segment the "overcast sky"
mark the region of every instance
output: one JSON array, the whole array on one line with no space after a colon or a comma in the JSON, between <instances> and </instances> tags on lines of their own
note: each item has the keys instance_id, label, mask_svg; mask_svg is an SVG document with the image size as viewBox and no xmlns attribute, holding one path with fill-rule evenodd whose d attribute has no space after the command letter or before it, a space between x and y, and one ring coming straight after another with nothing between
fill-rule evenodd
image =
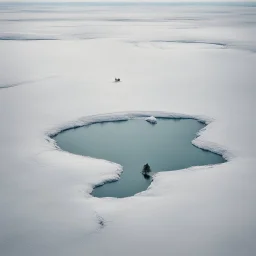
<instances>
[{"instance_id":1,"label":"overcast sky","mask_svg":"<svg viewBox=\"0 0 256 256\"><path fill-rule=\"evenodd\" d=\"M248 2L256 2L256 0L72 0L74 1L70 0L0 0L0 2L43 2L41 3L46 2Z\"/></svg>"}]
</instances>

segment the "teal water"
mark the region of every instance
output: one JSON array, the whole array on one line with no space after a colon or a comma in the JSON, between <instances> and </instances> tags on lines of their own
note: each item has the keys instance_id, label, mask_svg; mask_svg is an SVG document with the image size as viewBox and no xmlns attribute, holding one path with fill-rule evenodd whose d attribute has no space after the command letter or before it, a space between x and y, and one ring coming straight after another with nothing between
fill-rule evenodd
<instances>
[{"instance_id":1,"label":"teal water","mask_svg":"<svg viewBox=\"0 0 256 256\"><path fill-rule=\"evenodd\" d=\"M107 183L94 189L92 195L98 197L116 197L121 198L131 196L139 192L146 190L153 179L146 179L141 173L144 164L148 163L153 173L161 171L166 171L177 170L194 166L222 163L225 161L222 157L214 153L199 149L192 145L191 141L196 137L196 133L205 126L194 119L158 119L157 125L152 125L141 119L135 119L127 121L99 123L65 131L60 133L54 137L59 147L64 150L75 154L108 160L122 165L124 170L120 179L116 182Z\"/></svg>"}]
</instances>

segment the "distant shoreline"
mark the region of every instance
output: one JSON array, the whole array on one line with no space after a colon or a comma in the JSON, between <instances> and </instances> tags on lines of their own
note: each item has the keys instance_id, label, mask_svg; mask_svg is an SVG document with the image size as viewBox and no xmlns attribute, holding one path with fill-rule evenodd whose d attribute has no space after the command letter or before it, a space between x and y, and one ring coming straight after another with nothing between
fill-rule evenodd
<instances>
[{"instance_id":1,"label":"distant shoreline","mask_svg":"<svg viewBox=\"0 0 256 256\"><path fill-rule=\"evenodd\" d=\"M102 1L90 2L92 1L84 2L73 2L69 1L59 2L52 2L48 1L44 2L33 1L15 2L16 1L10 2L5 1L1 2L0 0L0 5L35 5L39 6L52 5L61 6L59 5L65 6L69 5L82 6L135 6L133 5L139 6L137 5L144 6L142 5L151 6L205 6L224 6L245 7L256 7L256 1L252 2L250 1L242 2L244 1L224 2L213 2L215 1L209 2L198 1L192 2L158 2L138 2L134 1L132 2L112 1L106 2Z\"/></svg>"}]
</instances>

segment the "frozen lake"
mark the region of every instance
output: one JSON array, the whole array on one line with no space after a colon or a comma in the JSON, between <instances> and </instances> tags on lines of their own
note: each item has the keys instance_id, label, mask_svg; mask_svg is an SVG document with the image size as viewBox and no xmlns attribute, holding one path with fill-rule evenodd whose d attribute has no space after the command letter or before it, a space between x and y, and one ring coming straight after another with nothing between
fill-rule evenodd
<instances>
[{"instance_id":1,"label":"frozen lake","mask_svg":"<svg viewBox=\"0 0 256 256\"><path fill-rule=\"evenodd\" d=\"M255 202L256 192L256 135L255 107L256 89L256 0L233 2L235 0L198 2L175 0L171 3L94 3L64 3L60 0L56 3L42 2L13 3L9 0L0 0L0 143L0 256L85 256L97 256L101 255L122 256L158 255L165 256L247 256L256 255L256 206ZM104 123L67 131L56 137L63 150L59 150L49 137L64 129L83 125L98 121L121 120L149 115L168 117L190 117L210 124L206 126L193 120L158 120L158 125L152 126L144 121L135 120L119 123ZM153 173L158 172L153 181L145 180L141 174L142 165L149 162ZM222 164L213 164L224 161L220 156L198 149L194 145L209 149L221 155L228 161ZM93 190L98 185L119 177L122 164L124 170L118 182L108 183ZM140 191L144 192L129 197L119 198L99 196L129 196ZM193 165L209 164L213 165L180 169ZM115 77L121 78L122 83L113 83ZM200 137L196 135L201 128Z\"/></svg>"},{"instance_id":2,"label":"frozen lake","mask_svg":"<svg viewBox=\"0 0 256 256\"><path fill-rule=\"evenodd\" d=\"M152 125L141 119L135 119L130 121L99 123L69 130L60 133L54 138L61 149L72 153L101 159L105 159L122 165L124 170L120 178L117 182L107 183L94 189L92 194L97 197L117 197L121 198L131 196L147 189L153 178L146 179L141 172L144 164L148 163L153 173L161 171L179 170L193 166L222 163L224 160L221 156L198 148L192 145L191 141L195 138L197 132L205 126L194 119L158 119L157 125Z\"/></svg>"}]
</instances>

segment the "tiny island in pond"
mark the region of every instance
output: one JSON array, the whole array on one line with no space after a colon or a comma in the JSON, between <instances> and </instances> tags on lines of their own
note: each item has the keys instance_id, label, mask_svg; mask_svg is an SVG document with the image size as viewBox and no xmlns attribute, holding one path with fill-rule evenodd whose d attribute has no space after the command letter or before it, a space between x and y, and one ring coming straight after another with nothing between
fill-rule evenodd
<instances>
[{"instance_id":1,"label":"tiny island in pond","mask_svg":"<svg viewBox=\"0 0 256 256\"><path fill-rule=\"evenodd\" d=\"M151 169L148 163L147 163L143 166L142 175L143 175L145 179L148 179L152 176L150 175Z\"/></svg>"}]
</instances>

